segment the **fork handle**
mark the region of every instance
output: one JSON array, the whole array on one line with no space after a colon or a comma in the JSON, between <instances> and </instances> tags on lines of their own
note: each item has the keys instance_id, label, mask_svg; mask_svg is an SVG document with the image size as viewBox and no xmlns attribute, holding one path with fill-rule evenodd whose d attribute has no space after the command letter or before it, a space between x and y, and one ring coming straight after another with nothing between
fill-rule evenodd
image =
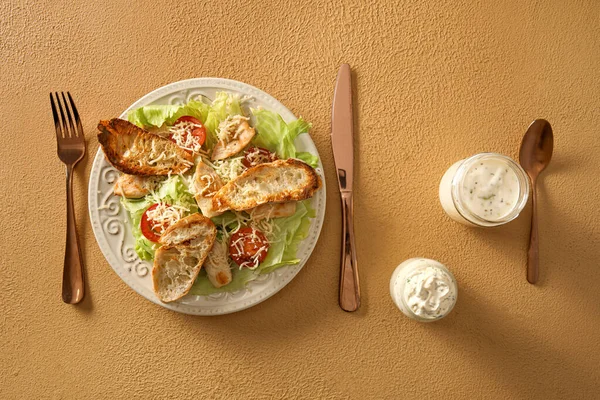
<instances>
[{"instance_id":1,"label":"fork handle","mask_svg":"<svg viewBox=\"0 0 600 400\"><path fill-rule=\"evenodd\" d=\"M356 253L353 224L353 201L351 192L341 192L342 206L342 254L340 278L339 301L339 305L344 311L351 312L356 311L360 305L360 292Z\"/></svg>"},{"instance_id":2,"label":"fork handle","mask_svg":"<svg viewBox=\"0 0 600 400\"><path fill-rule=\"evenodd\" d=\"M73 183L72 177L74 166L68 165L66 171L66 188L67 210L67 226L62 288L62 298L65 303L72 304L78 304L83 298L84 294L83 265L78 236L76 228L72 189Z\"/></svg>"}]
</instances>

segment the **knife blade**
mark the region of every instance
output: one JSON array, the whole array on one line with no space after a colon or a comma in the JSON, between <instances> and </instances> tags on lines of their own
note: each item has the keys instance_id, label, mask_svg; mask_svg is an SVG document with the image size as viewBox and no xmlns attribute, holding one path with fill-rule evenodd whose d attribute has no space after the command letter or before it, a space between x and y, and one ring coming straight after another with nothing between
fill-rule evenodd
<instances>
[{"instance_id":1,"label":"knife blade","mask_svg":"<svg viewBox=\"0 0 600 400\"><path fill-rule=\"evenodd\" d=\"M360 305L360 291L355 244L353 222L353 169L354 165L353 154L353 134L352 85L351 70L349 64L343 64L339 70L335 87L332 110L332 127L331 136L333 152L342 204L342 254L340 275L339 304L342 309L349 312L356 311Z\"/></svg>"}]
</instances>

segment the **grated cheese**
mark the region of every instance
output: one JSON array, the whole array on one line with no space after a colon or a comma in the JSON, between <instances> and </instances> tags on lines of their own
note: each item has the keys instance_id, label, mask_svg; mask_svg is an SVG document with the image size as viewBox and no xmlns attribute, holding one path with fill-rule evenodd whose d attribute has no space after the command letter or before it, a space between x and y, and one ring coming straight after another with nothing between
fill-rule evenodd
<instances>
[{"instance_id":1,"label":"grated cheese","mask_svg":"<svg viewBox=\"0 0 600 400\"><path fill-rule=\"evenodd\" d=\"M161 152L157 157L152 159L148 161L148 164L151 165L155 164L160 161L168 159L166 158L166 154L165 152Z\"/></svg>"},{"instance_id":2,"label":"grated cheese","mask_svg":"<svg viewBox=\"0 0 600 400\"><path fill-rule=\"evenodd\" d=\"M244 129L240 129L240 126L243 121L249 121L249 118L241 115L237 115L233 116L229 116L219 124L216 134L219 141L225 144L234 140L237 140L244 131Z\"/></svg>"},{"instance_id":3,"label":"grated cheese","mask_svg":"<svg viewBox=\"0 0 600 400\"><path fill-rule=\"evenodd\" d=\"M245 267L251 270L253 270L257 269L260 264L258 254L257 252L257 256L253 257L251 260L247 261L241 263L239 267L240 270Z\"/></svg>"},{"instance_id":4,"label":"grated cheese","mask_svg":"<svg viewBox=\"0 0 600 400\"><path fill-rule=\"evenodd\" d=\"M246 150L246 159L249 163L251 167L265 163L269 163L274 161L279 158L273 153L267 150L262 150L257 147L251 147Z\"/></svg>"},{"instance_id":5,"label":"grated cheese","mask_svg":"<svg viewBox=\"0 0 600 400\"><path fill-rule=\"evenodd\" d=\"M195 184L193 175L189 173L183 174L185 173L181 173L177 174L179 175L183 182L186 187L186 190L192 194L193 195L197 194L196 193L196 186Z\"/></svg>"},{"instance_id":6,"label":"grated cheese","mask_svg":"<svg viewBox=\"0 0 600 400\"><path fill-rule=\"evenodd\" d=\"M173 224L183 217L184 212L189 212L189 209L185 207L177 205L169 205L163 202L158 202L156 208L147 211L147 216L151 226L152 230L156 231L159 235L163 234L167 227Z\"/></svg>"},{"instance_id":7,"label":"grated cheese","mask_svg":"<svg viewBox=\"0 0 600 400\"><path fill-rule=\"evenodd\" d=\"M200 143L199 138L190 133L195 129L204 127L200 124L198 124L188 121L182 121L173 126L169 127L169 132L171 135L171 137L179 147L194 153L199 153L203 151Z\"/></svg>"},{"instance_id":8,"label":"grated cheese","mask_svg":"<svg viewBox=\"0 0 600 400\"><path fill-rule=\"evenodd\" d=\"M224 184L236 178L243 173L246 169L242 162L245 157L233 157L228 159L211 162L211 161L207 159L203 159L203 162L213 168L217 174L222 180Z\"/></svg>"}]
</instances>

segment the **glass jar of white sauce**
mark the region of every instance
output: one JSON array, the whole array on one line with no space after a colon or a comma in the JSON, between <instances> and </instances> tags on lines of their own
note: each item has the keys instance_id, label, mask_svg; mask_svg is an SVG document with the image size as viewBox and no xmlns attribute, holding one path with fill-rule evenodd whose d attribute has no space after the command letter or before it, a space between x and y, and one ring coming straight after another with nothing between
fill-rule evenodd
<instances>
[{"instance_id":1,"label":"glass jar of white sauce","mask_svg":"<svg viewBox=\"0 0 600 400\"><path fill-rule=\"evenodd\" d=\"M518 163L506 156L496 153L480 153L455 163L446 171L441 180L439 188L440 201L446 213L453 219L466 225L484 227L491 227L501 225L511 221L517 217L526 205L530 186L528 176Z\"/></svg>"},{"instance_id":2,"label":"glass jar of white sauce","mask_svg":"<svg viewBox=\"0 0 600 400\"><path fill-rule=\"evenodd\" d=\"M411 258L401 263L393 273L390 282L390 294L397 307L407 316L420 322L429 322L441 319L451 312L456 302L458 292L455 277L444 265L434 260L422 258Z\"/></svg>"}]
</instances>

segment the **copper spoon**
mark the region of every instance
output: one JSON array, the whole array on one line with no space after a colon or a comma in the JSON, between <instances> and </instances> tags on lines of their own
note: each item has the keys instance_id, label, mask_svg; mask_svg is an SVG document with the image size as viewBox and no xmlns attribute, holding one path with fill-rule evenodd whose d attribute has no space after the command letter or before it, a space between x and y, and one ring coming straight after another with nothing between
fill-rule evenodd
<instances>
[{"instance_id":1,"label":"copper spoon","mask_svg":"<svg viewBox=\"0 0 600 400\"><path fill-rule=\"evenodd\" d=\"M530 237L530 243L528 252L527 273L527 279L529 283L534 284L538 281L539 275L539 240L538 235L536 182L539 175L547 166L551 160L553 149L553 134L551 126L549 122L543 119L537 119L530 125L523 138L520 149L519 156L520 164L527 173L532 183L532 213Z\"/></svg>"}]
</instances>

